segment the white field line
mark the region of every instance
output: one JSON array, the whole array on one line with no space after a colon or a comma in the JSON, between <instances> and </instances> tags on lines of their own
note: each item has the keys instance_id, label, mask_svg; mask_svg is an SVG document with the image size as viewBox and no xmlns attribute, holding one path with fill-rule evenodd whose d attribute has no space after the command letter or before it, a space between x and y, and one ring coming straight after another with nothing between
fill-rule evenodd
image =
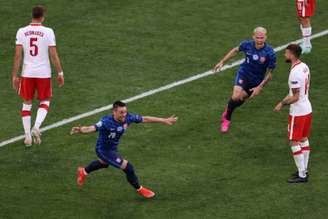
<instances>
[{"instance_id":1,"label":"white field line","mask_svg":"<svg viewBox=\"0 0 328 219\"><path fill-rule=\"evenodd\" d=\"M161 87L147 91L138 95L122 100L127 103L135 101L155 94L187 83L209 76L215 74L212 70L210 70L205 72L197 74L179 81L176 81ZM65 119L44 127L40 130L43 132L65 125L83 118L85 118L110 109L112 108L112 104L111 104L93 110L88 112L84 113ZM24 134L19 136L15 137L0 142L0 147L16 142L20 140L24 139ZM226 65L220 71L224 71L230 69L241 64L245 59L241 59ZM298 39L298 40L290 42L275 48L276 52L280 51L284 49L291 43L301 43L303 39ZM328 34L328 29L324 30L311 36L311 39L319 38Z\"/></svg>"}]
</instances>

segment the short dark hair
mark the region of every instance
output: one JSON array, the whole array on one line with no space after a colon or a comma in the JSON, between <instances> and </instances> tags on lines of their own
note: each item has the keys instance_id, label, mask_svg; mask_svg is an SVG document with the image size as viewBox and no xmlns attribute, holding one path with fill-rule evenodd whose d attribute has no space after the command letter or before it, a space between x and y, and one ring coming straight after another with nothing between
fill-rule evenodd
<instances>
[{"instance_id":1,"label":"short dark hair","mask_svg":"<svg viewBox=\"0 0 328 219\"><path fill-rule=\"evenodd\" d=\"M302 52L302 48L297 44L289 44L286 49L290 51L294 56L295 54L295 57L299 58L301 56Z\"/></svg>"},{"instance_id":2,"label":"short dark hair","mask_svg":"<svg viewBox=\"0 0 328 219\"><path fill-rule=\"evenodd\" d=\"M119 107L126 107L127 105L127 104L119 100L117 102L116 100L113 104L113 109L117 109Z\"/></svg>"},{"instance_id":3,"label":"short dark hair","mask_svg":"<svg viewBox=\"0 0 328 219\"><path fill-rule=\"evenodd\" d=\"M36 5L38 6L34 6L32 9L32 18L37 19L44 17L45 13L46 13L46 9L45 7L41 5Z\"/></svg>"}]
</instances>

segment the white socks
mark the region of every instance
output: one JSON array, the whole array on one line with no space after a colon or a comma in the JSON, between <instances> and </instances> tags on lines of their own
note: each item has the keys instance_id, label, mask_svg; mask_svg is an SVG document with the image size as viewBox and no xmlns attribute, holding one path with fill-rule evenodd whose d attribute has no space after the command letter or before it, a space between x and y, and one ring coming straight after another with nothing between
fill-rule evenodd
<instances>
[{"instance_id":1,"label":"white socks","mask_svg":"<svg viewBox=\"0 0 328 219\"><path fill-rule=\"evenodd\" d=\"M48 112L49 107L50 103L50 101L41 101L38 109L36 118L34 127L38 129L40 129L41 124L42 124L45 119Z\"/></svg>"},{"instance_id":2,"label":"white socks","mask_svg":"<svg viewBox=\"0 0 328 219\"><path fill-rule=\"evenodd\" d=\"M306 177L305 170L305 166L304 157L301 146L299 145L295 145L297 146L292 146L291 149L293 153L293 158L294 156L295 163L298 169L299 177L305 178Z\"/></svg>"},{"instance_id":3,"label":"white socks","mask_svg":"<svg viewBox=\"0 0 328 219\"><path fill-rule=\"evenodd\" d=\"M305 47L309 47L311 46L311 42L310 38L312 34L312 27L309 27L303 28L302 25L300 27L302 32L303 38L303 42Z\"/></svg>"},{"instance_id":4,"label":"white socks","mask_svg":"<svg viewBox=\"0 0 328 219\"><path fill-rule=\"evenodd\" d=\"M309 141L307 140L303 142L302 141L300 145L302 149L302 151L304 158L304 163L305 171L307 172L308 165L310 153L310 150Z\"/></svg>"},{"instance_id":5,"label":"white socks","mask_svg":"<svg viewBox=\"0 0 328 219\"><path fill-rule=\"evenodd\" d=\"M23 105L21 113L23 126L26 138L31 138L31 111L32 105L24 104Z\"/></svg>"}]
</instances>

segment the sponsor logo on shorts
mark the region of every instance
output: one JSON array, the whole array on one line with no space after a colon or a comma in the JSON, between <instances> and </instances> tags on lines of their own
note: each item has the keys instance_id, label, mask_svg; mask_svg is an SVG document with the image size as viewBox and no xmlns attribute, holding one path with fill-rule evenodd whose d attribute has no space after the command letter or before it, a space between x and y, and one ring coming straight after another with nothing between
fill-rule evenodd
<instances>
[{"instance_id":1,"label":"sponsor logo on shorts","mask_svg":"<svg viewBox=\"0 0 328 219\"><path fill-rule=\"evenodd\" d=\"M294 85L299 83L297 82L299 81L291 81L291 84L295 84Z\"/></svg>"}]
</instances>

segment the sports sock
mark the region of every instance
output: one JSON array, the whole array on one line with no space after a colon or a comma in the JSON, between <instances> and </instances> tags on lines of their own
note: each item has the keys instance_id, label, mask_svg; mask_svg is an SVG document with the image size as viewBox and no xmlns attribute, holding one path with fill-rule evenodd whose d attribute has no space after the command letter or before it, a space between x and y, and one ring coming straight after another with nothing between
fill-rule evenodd
<instances>
[{"instance_id":1,"label":"sports sock","mask_svg":"<svg viewBox=\"0 0 328 219\"><path fill-rule=\"evenodd\" d=\"M22 111L21 112L22 120L24 131L26 137L31 137L31 112L32 104L28 105L23 103Z\"/></svg>"},{"instance_id":2,"label":"sports sock","mask_svg":"<svg viewBox=\"0 0 328 219\"><path fill-rule=\"evenodd\" d=\"M134 188L138 190L140 187L140 185L137 177L134 170L133 166L129 161L126 167L123 171L125 172L127 180Z\"/></svg>"},{"instance_id":3,"label":"sports sock","mask_svg":"<svg viewBox=\"0 0 328 219\"><path fill-rule=\"evenodd\" d=\"M34 127L38 129L39 129L41 125L45 119L48 112L49 107L50 103L50 101L41 101L38 109L36 118Z\"/></svg>"},{"instance_id":4,"label":"sports sock","mask_svg":"<svg viewBox=\"0 0 328 219\"><path fill-rule=\"evenodd\" d=\"M95 161L92 161L89 165L84 168L86 174L91 173L89 172L95 171L102 168L107 168L108 166L108 164L104 164L102 163L98 160L93 160Z\"/></svg>"},{"instance_id":5,"label":"sports sock","mask_svg":"<svg viewBox=\"0 0 328 219\"><path fill-rule=\"evenodd\" d=\"M304 46L311 46L311 40L310 38L312 34L312 27L308 27L304 28L305 27L301 27L302 34L303 36L303 40Z\"/></svg>"},{"instance_id":6,"label":"sports sock","mask_svg":"<svg viewBox=\"0 0 328 219\"><path fill-rule=\"evenodd\" d=\"M231 98L228 102L227 110L226 119L230 121L232 116L232 114L235 109L240 106L244 103L244 101L238 100L236 101Z\"/></svg>"},{"instance_id":7,"label":"sports sock","mask_svg":"<svg viewBox=\"0 0 328 219\"><path fill-rule=\"evenodd\" d=\"M304 164L305 170L307 173L308 169L308 165L310 153L310 150L309 141L307 140L303 142L302 141L300 145L302 149L302 152L304 156Z\"/></svg>"},{"instance_id":8,"label":"sports sock","mask_svg":"<svg viewBox=\"0 0 328 219\"><path fill-rule=\"evenodd\" d=\"M303 177L302 178L306 177L305 172L304 160L304 156L302 152L301 146L299 145L294 145L296 146L292 146L291 149L293 153L293 158L294 156L295 163L298 169L299 177Z\"/></svg>"}]
</instances>

